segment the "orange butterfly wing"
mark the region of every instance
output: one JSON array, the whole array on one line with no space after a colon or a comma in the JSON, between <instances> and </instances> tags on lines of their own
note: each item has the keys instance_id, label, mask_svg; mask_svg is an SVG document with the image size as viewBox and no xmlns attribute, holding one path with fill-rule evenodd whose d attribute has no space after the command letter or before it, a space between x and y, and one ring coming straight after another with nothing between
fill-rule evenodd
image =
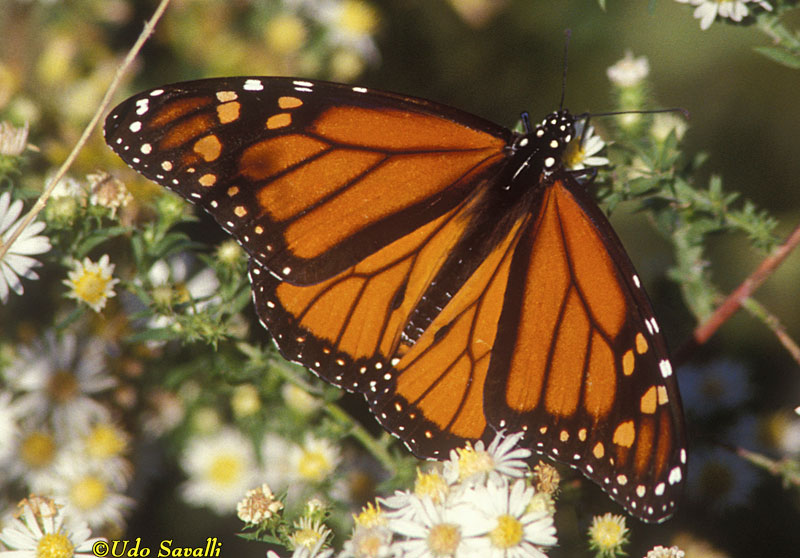
<instances>
[{"instance_id":1,"label":"orange butterfly wing","mask_svg":"<svg viewBox=\"0 0 800 558\"><path fill-rule=\"evenodd\" d=\"M642 518L656 521L673 512L675 488L682 486L686 461L680 397L662 336L640 281L608 221L579 183L566 171L558 171L548 180L537 218L527 229L512 260L495 350L485 390L487 419L493 424L514 431L523 430L532 447L583 471L619 502Z\"/></svg>"},{"instance_id":2,"label":"orange butterfly wing","mask_svg":"<svg viewBox=\"0 0 800 558\"><path fill-rule=\"evenodd\" d=\"M684 476L686 456L679 396L662 337L632 266L603 213L559 161L573 130L573 117L562 111L522 136L466 113L424 100L336 84L281 78L226 78L171 85L135 96L116 108L106 120L107 142L136 170L203 207L248 250L256 310L283 354L340 387L363 393L378 420L420 456L440 457L466 440L490 439L496 430L523 431L531 448L580 469L635 515L649 522L669 517Z\"/></svg>"}]
</instances>

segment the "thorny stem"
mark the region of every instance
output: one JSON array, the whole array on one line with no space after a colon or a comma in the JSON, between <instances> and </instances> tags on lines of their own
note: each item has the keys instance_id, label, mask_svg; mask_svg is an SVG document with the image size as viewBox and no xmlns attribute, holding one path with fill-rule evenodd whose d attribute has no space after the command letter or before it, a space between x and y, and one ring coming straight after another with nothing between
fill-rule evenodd
<instances>
[{"instance_id":1,"label":"thorny stem","mask_svg":"<svg viewBox=\"0 0 800 558\"><path fill-rule=\"evenodd\" d=\"M733 291L707 320L696 327L693 336L693 342L698 345L705 343L715 333L717 329L733 315L755 291L777 268L800 243L800 223L775 252L763 260L756 270L749 276ZM796 348L796 344L792 341L790 345Z\"/></svg>"}]
</instances>

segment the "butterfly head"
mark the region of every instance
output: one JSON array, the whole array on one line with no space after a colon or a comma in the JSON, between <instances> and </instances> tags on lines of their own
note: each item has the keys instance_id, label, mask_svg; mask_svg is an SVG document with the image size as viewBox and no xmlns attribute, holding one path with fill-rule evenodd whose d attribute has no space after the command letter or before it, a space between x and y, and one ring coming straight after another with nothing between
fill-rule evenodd
<instances>
[{"instance_id":1,"label":"butterfly head","mask_svg":"<svg viewBox=\"0 0 800 558\"><path fill-rule=\"evenodd\" d=\"M516 162L511 165L514 170L511 182L528 182L527 177L532 175L532 179L537 181L542 177L548 176L563 166L563 155L568 145L575 136L575 118L568 110L561 110L548 114L538 125L532 126L527 118L527 114L522 115L525 128L525 132L517 137L512 147L512 152Z\"/></svg>"},{"instance_id":2,"label":"butterfly head","mask_svg":"<svg viewBox=\"0 0 800 558\"><path fill-rule=\"evenodd\" d=\"M547 115L535 128L530 135L537 139L541 147L545 173L551 172L561 164L562 156L567 146L575 136L575 117L567 110L560 110Z\"/></svg>"}]
</instances>

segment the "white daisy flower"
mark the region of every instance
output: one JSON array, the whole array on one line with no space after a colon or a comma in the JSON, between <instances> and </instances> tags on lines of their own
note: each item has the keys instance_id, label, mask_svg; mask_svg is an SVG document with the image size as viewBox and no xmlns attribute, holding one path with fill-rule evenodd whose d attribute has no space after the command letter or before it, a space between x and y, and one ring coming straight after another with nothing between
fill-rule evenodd
<instances>
[{"instance_id":1,"label":"white daisy flower","mask_svg":"<svg viewBox=\"0 0 800 558\"><path fill-rule=\"evenodd\" d=\"M630 531L627 527L625 517L621 515L616 515L609 512L601 516L594 516L592 523L588 530L589 542L590 548L595 551L598 556L617 556L625 553L623 547L629 543Z\"/></svg>"},{"instance_id":2,"label":"white daisy flower","mask_svg":"<svg viewBox=\"0 0 800 558\"><path fill-rule=\"evenodd\" d=\"M30 256L44 254L52 248L49 239L45 236L38 235L45 227L44 222L32 221L23 231L0 258L0 301L6 304L11 290L20 296L24 291L21 278L33 280L38 279L38 274L32 270L42 264ZM20 224L19 218L23 207L22 201L18 200L11 204L11 195L5 191L0 197L0 247L5 248L11 236Z\"/></svg>"},{"instance_id":3,"label":"white daisy flower","mask_svg":"<svg viewBox=\"0 0 800 558\"><path fill-rule=\"evenodd\" d=\"M487 541L482 537L488 532L488 526L472 504L462 498L456 498L444 505L436 506L430 498L413 498L408 502L414 509L413 513L405 517L389 518L388 528L397 536L394 545L404 558L421 558L431 556L446 556L454 558L473 556L485 549Z\"/></svg>"},{"instance_id":4,"label":"white daisy flower","mask_svg":"<svg viewBox=\"0 0 800 558\"><path fill-rule=\"evenodd\" d=\"M317 484L322 482L329 478L342 459L338 448L328 440L323 438L317 438L310 434L306 434L302 447L295 445L290 449L288 457L290 465L290 472L295 479L303 482Z\"/></svg>"},{"instance_id":5,"label":"white daisy flower","mask_svg":"<svg viewBox=\"0 0 800 558\"><path fill-rule=\"evenodd\" d=\"M5 471L11 479L19 479L32 491L39 491L45 484L57 462L58 457L63 448L57 441L55 436L51 431L41 428L27 429L23 428L19 433L16 443L12 447L15 458L8 463Z\"/></svg>"},{"instance_id":6,"label":"white daisy flower","mask_svg":"<svg viewBox=\"0 0 800 558\"><path fill-rule=\"evenodd\" d=\"M180 487L183 497L188 503L198 506L206 506L220 515L234 513L241 496L251 487L259 483L260 477L253 445L241 432L231 427L225 427L215 434L194 437L190 440L181 457L181 465L190 478Z\"/></svg>"},{"instance_id":7,"label":"white daisy flower","mask_svg":"<svg viewBox=\"0 0 800 558\"><path fill-rule=\"evenodd\" d=\"M110 525L120 528L124 525L124 517L133 506L135 501L119 492L126 487L122 484L124 477L119 471L113 471L108 465L100 467L88 460L85 453L73 450L62 452L52 472L43 483L44 491L53 496L56 502L63 506L64 513L69 519L87 523L92 529Z\"/></svg>"},{"instance_id":8,"label":"white daisy flower","mask_svg":"<svg viewBox=\"0 0 800 558\"><path fill-rule=\"evenodd\" d=\"M385 513L387 517L407 517L413 515L416 508L410 505L411 500L417 498L429 498L436 505L443 504L458 487L453 486L453 482L448 482L442 474L435 468L425 472L418 469L413 492L407 491L397 491L391 496L380 499L379 503L388 509ZM457 467L453 467L450 475L453 480L458 479Z\"/></svg>"},{"instance_id":9,"label":"white daisy flower","mask_svg":"<svg viewBox=\"0 0 800 558\"><path fill-rule=\"evenodd\" d=\"M529 449L516 447L524 434L520 432L508 435L501 431L493 439L488 448L484 449L484 441L478 441L473 447L469 442L465 448L458 448L450 451L450 460L444 463L444 477L449 484L466 481L482 482L487 475L491 476L502 475L513 477L523 477L527 471L527 466L525 460L532 454Z\"/></svg>"},{"instance_id":10,"label":"white daisy flower","mask_svg":"<svg viewBox=\"0 0 800 558\"><path fill-rule=\"evenodd\" d=\"M332 531L319 520L313 520L308 517L301 517L298 522L294 524L295 530L289 537L294 549L292 558L326 558L334 552L331 549L325 548Z\"/></svg>"},{"instance_id":11,"label":"white daisy flower","mask_svg":"<svg viewBox=\"0 0 800 558\"><path fill-rule=\"evenodd\" d=\"M106 345L100 339L92 338L79 344L76 336L66 333L58 340L53 332L47 332L44 337L36 340L31 345L21 347L17 359L11 363L6 373L7 382L18 392L23 392L18 401L40 418L49 418L57 436L64 440L70 439L76 435L88 431L90 425L107 418L108 410L94 397L116 385L116 379L108 375L105 363Z\"/></svg>"},{"instance_id":12,"label":"white daisy flower","mask_svg":"<svg viewBox=\"0 0 800 558\"><path fill-rule=\"evenodd\" d=\"M486 554L489 558L544 558L546 555L543 549L557 543L556 532L551 515L544 511L532 511L531 507L536 491L522 480L517 480L511 486L503 479L500 483L492 482L475 486L468 496L474 500L475 507L483 517L489 528L488 534L489 548Z\"/></svg>"},{"instance_id":13,"label":"white daisy flower","mask_svg":"<svg viewBox=\"0 0 800 558\"><path fill-rule=\"evenodd\" d=\"M68 529L64 524L65 516L52 500L34 496L20 502L21 512L19 518L12 519L10 523L0 534L0 540L9 550L0 552L0 556L11 558L94 558L93 545L105 539L99 538L90 538L91 532L86 524L77 524Z\"/></svg>"},{"instance_id":14,"label":"white daisy flower","mask_svg":"<svg viewBox=\"0 0 800 558\"><path fill-rule=\"evenodd\" d=\"M754 3L766 11L771 11L772 7L768 2L761 0L675 0L681 3L686 3L697 7L693 13L693 17L700 20L700 25L702 30L708 29L717 17L730 19L735 22L739 22L750 14L750 10L746 5Z\"/></svg>"},{"instance_id":15,"label":"white daisy flower","mask_svg":"<svg viewBox=\"0 0 800 558\"><path fill-rule=\"evenodd\" d=\"M590 125L589 127L585 129L586 120L578 120L575 124L575 136L572 141L568 144L563 156L564 166L570 170L580 170L589 167L602 166L610 164L608 158L595 155L604 148L606 144L601 137L594 135L594 127Z\"/></svg>"},{"instance_id":16,"label":"white daisy flower","mask_svg":"<svg viewBox=\"0 0 800 558\"><path fill-rule=\"evenodd\" d=\"M88 257L73 263L73 270L68 273L68 278L62 281L70 289L66 296L86 303L96 312L100 312L105 306L108 299L115 296L114 287L120 280L112 277L115 265L110 263L108 254L104 254L98 262L92 262Z\"/></svg>"},{"instance_id":17,"label":"white daisy flower","mask_svg":"<svg viewBox=\"0 0 800 558\"><path fill-rule=\"evenodd\" d=\"M646 56L634 58L631 51L626 51L625 57L606 69L607 76L612 83L619 87L632 87L637 85L643 81L649 74L649 63Z\"/></svg>"},{"instance_id":18,"label":"white daisy flower","mask_svg":"<svg viewBox=\"0 0 800 558\"><path fill-rule=\"evenodd\" d=\"M394 553L392 545L393 541L392 531L385 526L378 525L368 526L360 524L356 524L350 539L344 542L342 551L337 558L390 558Z\"/></svg>"},{"instance_id":19,"label":"white daisy flower","mask_svg":"<svg viewBox=\"0 0 800 558\"><path fill-rule=\"evenodd\" d=\"M130 436L118 426L109 421L101 421L92 425L89 431L82 437L73 441L67 448L67 454L80 455L87 469L92 468L103 471L104 475L112 481L113 486L120 488L126 486L132 475L133 471L131 463L124 457L129 443Z\"/></svg>"}]
</instances>

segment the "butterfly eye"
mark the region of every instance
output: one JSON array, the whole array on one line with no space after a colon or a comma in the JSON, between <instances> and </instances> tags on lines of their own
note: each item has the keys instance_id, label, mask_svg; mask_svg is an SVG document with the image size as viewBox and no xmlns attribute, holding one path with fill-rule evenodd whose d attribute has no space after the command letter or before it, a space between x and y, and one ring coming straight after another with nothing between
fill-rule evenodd
<instances>
[{"instance_id":1,"label":"butterfly eye","mask_svg":"<svg viewBox=\"0 0 800 558\"><path fill-rule=\"evenodd\" d=\"M106 142L134 169L208 211L247 251L256 312L285 357L303 365L332 384L363 395L377 420L420 457L446 458L452 448L480 440L490 441L498 430L523 433L522 442L536 452L578 468L632 514L646 521L661 521L672 514L685 477L686 455L680 398L661 333L636 272L604 214L574 176L570 150L580 137L589 156L589 136L566 110L551 114L532 130L527 117L524 136L455 108L420 99L358 87L290 78L246 77L204 80L169 85L132 97L115 108L105 122Z\"/></svg>"}]
</instances>

